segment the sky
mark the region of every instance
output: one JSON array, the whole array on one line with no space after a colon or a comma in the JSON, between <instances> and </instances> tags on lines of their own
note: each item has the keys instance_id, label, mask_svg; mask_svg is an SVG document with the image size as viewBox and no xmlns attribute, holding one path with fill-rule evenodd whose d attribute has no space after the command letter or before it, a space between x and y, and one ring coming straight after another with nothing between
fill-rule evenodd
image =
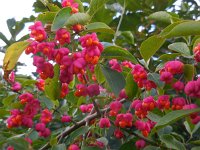
<instances>
[{"instance_id":1,"label":"sky","mask_svg":"<svg viewBox=\"0 0 200 150\"><path fill-rule=\"evenodd\" d=\"M28 17L34 14L32 6L33 4L36 0L0 0L1 1L0 10L0 32L1 32L9 38L11 37L8 30L6 22L7 19L14 18L18 21L22 19L24 17ZM19 72L22 74L29 75L31 75L31 72L35 70L35 69L32 64L32 59L28 56L24 54L20 57L19 61L26 64L26 65L30 67L25 67L19 68ZM25 28L19 36L22 36L27 34L28 32L28 24ZM0 65L2 65L4 56L1 52L0 57ZM1 39L0 42L0 46L4 46L5 44Z\"/></svg>"}]
</instances>

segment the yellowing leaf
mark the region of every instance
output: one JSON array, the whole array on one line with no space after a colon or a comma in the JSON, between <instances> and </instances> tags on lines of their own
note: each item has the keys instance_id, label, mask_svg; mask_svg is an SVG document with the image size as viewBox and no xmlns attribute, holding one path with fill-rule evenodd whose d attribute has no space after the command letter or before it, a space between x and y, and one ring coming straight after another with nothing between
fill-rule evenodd
<instances>
[{"instance_id":1,"label":"yellowing leaf","mask_svg":"<svg viewBox=\"0 0 200 150\"><path fill-rule=\"evenodd\" d=\"M17 42L8 47L5 54L3 62L3 68L4 72L5 72L4 76L5 80L7 76L8 78L9 73L13 70L19 58L25 49L30 43L26 41L20 41L22 42Z\"/></svg>"}]
</instances>

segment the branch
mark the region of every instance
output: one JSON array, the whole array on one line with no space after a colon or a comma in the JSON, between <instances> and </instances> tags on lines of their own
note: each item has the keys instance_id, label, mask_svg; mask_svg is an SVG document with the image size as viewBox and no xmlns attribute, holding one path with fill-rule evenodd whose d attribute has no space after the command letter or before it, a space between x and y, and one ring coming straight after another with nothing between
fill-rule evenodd
<instances>
[{"instance_id":1,"label":"branch","mask_svg":"<svg viewBox=\"0 0 200 150\"><path fill-rule=\"evenodd\" d=\"M87 116L82 120L78 122L76 122L78 123L74 125L69 128L62 133L57 136L58 141L60 142L61 140L62 139L67 136L74 131L82 126L83 126L87 123L85 122L88 122L96 118L102 117L101 116L101 114L106 112L110 110L110 107L107 107L107 108L100 110L100 114L97 113L97 112L93 114L90 114ZM48 141L48 143L44 145L44 146L39 149L40 150L45 150L49 148L50 147L50 143ZM123 99L119 101L122 103L126 102L126 99Z\"/></svg>"}]
</instances>

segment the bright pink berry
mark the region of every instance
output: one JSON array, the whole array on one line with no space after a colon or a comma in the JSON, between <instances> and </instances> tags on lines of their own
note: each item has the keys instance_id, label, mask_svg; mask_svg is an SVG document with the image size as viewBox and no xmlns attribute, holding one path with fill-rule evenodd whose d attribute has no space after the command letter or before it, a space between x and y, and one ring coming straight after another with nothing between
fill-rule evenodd
<instances>
[{"instance_id":1,"label":"bright pink berry","mask_svg":"<svg viewBox=\"0 0 200 150\"><path fill-rule=\"evenodd\" d=\"M44 91L45 85L45 81L42 79L37 79L37 82L35 84L40 91Z\"/></svg>"},{"instance_id":2,"label":"bright pink berry","mask_svg":"<svg viewBox=\"0 0 200 150\"><path fill-rule=\"evenodd\" d=\"M146 146L146 142L145 141L141 139L141 140L136 141L136 143L135 144L137 149L142 149Z\"/></svg>"},{"instance_id":3,"label":"bright pink berry","mask_svg":"<svg viewBox=\"0 0 200 150\"><path fill-rule=\"evenodd\" d=\"M30 128L33 126L33 122L32 118L31 118L24 116L22 118L22 126L24 126Z\"/></svg>"},{"instance_id":4,"label":"bright pink berry","mask_svg":"<svg viewBox=\"0 0 200 150\"><path fill-rule=\"evenodd\" d=\"M8 146L6 150L14 150L14 147L12 146Z\"/></svg>"},{"instance_id":5,"label":"bright pink berry","mask_svg":"<svg viewBox=\"0 0 200 150\"><path fill-rule=\"evenodd\" d=\"M61 48L55 51L53 52L55 52L54 55L54 60L57 61L55 62L59 64L63 64L62 61L63 61L63 57L68 56L69 52L70 52L68 48Z\"/></svg>"},{"instance_id":6,"label":"bright pink berry","mask_svg":"<svg viewBox=\"0 0 200 150\"><path fill-rule=\"evenodd\" d=\"M197 79L199 80L193 81L189 81L186 85L184 90L187 95L191 97L195 97L200 98L200 78Z\"/></svg>"},{"instance_id":7,"label":"bright pink berry","mask_svg":"<svg viewBox=\"0 0 200 150\"><path fill-rule=\"evenodd\" d=\"M32 24L29 28L31 30L30 37L34 38L36 41L40 42L46 39L47 37L47 35L41 22L40 21L36 21L33 26Z\"/></svg>"},{"instance_id":8,"label":"bright pink berry","mask_svg":"<svg viewBox=\"0 0 200 150\"><path fill-rule=\"evenodd\" d=\"M173 88L177 91L181 91L184 90L184 83L180 81L178 81L173 84Z\"/></svg>"},{"instance_id":9,"label":"bright pink berry","mask_svg":"<svg viewBox=\"0 0 200 150\"><path fill-rule=\"evenodd\" d=\"M88 95L91 97L96 96L100 94L99 85L97 84L92 84L88 86L87 89Z\"/></svg>"},{"instance_id":10,"label":"bright pink berry","mask_svg":"<svg viewBox=\"0 0 200 150\"><path fill-rule=\"evenodd\" d=\"M10 84L14 84L15 82L15 73L16 72L12 71L9 76L9 79L8 80Z\"/></svg>"},{"instance_id":11,"label":"bright pink berry","mask_svg":"<svg viewBox=\"0 0 200 150\"><path fill-rule=\"evenodd\" d=\"M24 104L31 101L32 99L33 101L33 97L34 98L32 94L27 92L28 93L24 93L19 96L20 101L23 105Z\"/></svg>"},{"instance_id":12,"label":"bright pink berry","mask_svg":"<svg viewBox=\"0 0 200 150\"><path fill-rule=\"evenodd\" d=\"M59 45L69 44L70 42L70 34L66 29L62 28L60 28L60 29L56 31L56 34L55 39L61 44Z\"/></svg>"},{"instance_id":13,"label":"bright pink berry","mask_svg":"<svg viewBox=\"0 0 200 150\"><path fill-rule=\"evenodd\" d=\"M131 113L128 113L124 114L118 114L115 121L115 125L118 127L124 128L128 127L132 127L133 115Z\"/></svg>"},{"instance_id":14,"label":"bright pink berry","mask_svg":"<svg viewBox=\"0 0 200 150\"><path fill-rule=\"evenodd\" d=\"M14 85L13 83L11 89L16 92L20 91L22 88L21 84L19 82L15 82Z\"/></svg>"},{"instance_id":15,"label":"bright pink berry","mask_svg":"<svg viewBox=\"0 0 200 150\"><path fill-rule=\"evenodd\" d=\"M114 101L110 103L110 109L116 112L117 112L122 108L122 104L118 101Z\"/></svg>"},{"instance_id":16,"label":"bright pink berry","mask_svg":"<svg viewBox=\"0 0 200 150\"><path fill-rule=\"evenodd\" d=\"M69 93L69 91L68 84L66 83L62 83L60 97L63 98Z\"/></svg>"},{"instance_id":17,"label":"bright pink berry","mask_svg":"<svg viewBox=\"0 0 200 150\"><path fill-rule=\"evenodd\" d=\"M49 123L52 119L52 114L48 109L44 109L41 114L40 121L45 124Z\"/></svg>"},{"instance_id":18,"label":"bright pink berry","mask_svg":"<svg viewBox=\"0 0 200 150\"><path fill-rule=\"evenodd\" d=\"M170 99L169 95L161 95L163 96L159 96L157 102L157 104L158 108L163 110L164 109L169 109L170 107L170 102L169 97Z\"/></svg>"},{"instance_id":19,"label":"bright pink berry","mask_svg":"<svg viewBox=\"0 0 200 150\"><path fill-rule=\"evenodd\" d=\"M182 62L176 60L174 61L167 61L169 62L165 63L164 68L167 72L169 72L174 75L174 74L178 74L183 73L184 65Z\"/></svg>"},{"instance_id":20,"label":"bright pink berry","mask_svg":"<svg viewBox=\"0 0 200 150\"><path fill-rule=\"evenodd\" d=\"M68 149L69 150L80 150L80 148L75 144L73 144L69 146Z\"/></svg>"},{"instance_id":21,"label":"bright pink berry","mask_svg":"<svg viewBox=\"0 0 200 150\"><path fill-rule=\"evenodd\" d=\"M99 127L102 128L109 128L111 126L110 121L108 118L101 118L99 122Z\"/></svg>"},{"instance_id":22,"label":"bright pink berry","mask_svg":"<svg viewBox=\"0 0 200 150\"><path fill-rule=\"evenodd\" d=\"M71 116L65 115L63 115L61 119L61 120L64 124L65 121L66 123L71 122L72 118L71 120Z\"/></svg>"},{"instance_id":23,"label":"bright pink berry","mask_svg":"<svg viewBox=\"0 0 200 150\"><path fill-rule=\"evenodd\" d=\"M118 63L117 59L112 59L109 61L109 65L112 67L110 68L119 72L122 72L122 68L120 64Z\"/></svg>"},{"instance_id":24,"label":"bright pink berry","mask_svg":"<svg viewBox=\"0 0 200 150\"><path fill-rule=\"evenodd\" d=\"M79 4L74 2L74 0L62 0L62 4L61 2L62 7L70 7L71 8L73 13L76 13L80 10L78 8Z\"/></svg>"},{"instance_id":25,"label":"bright pink berry","mask_svg":"<svg viewBox=\"0 0 200 150\"><path fill-rule=\"evenodd\" d=\"M194 57L196 62L200 62L200 43L198 43L198 45L193 49Z\"/></svg>"},{"instance_id":26,"label":"bright pink berry","mask_svg":"<svg viewBox=\"0 0 200 150\"><path fill-rule=\"evenodd\" d=\"M37 47L38 42L34 41L31 41L31 42L27 48L26 47L25 52L27 55L31 53L36 54L38 52Z\"/></svg>"},{"instance_id":27,"label":"bright pink berry","mask_svg":"<svg viewBox=\"0 0 200 150\"><path fill-rule=\"evenodd\" d=\"M134 68L134 64L133 64L129 61L124 61L120 64L122 64L122 66L132 69Z\"/></svg>"},{"instance_id":28,"label":"bright pink berry","mask_svg":"<svg viewBox=\"0 0 200 150\"><path fill-rule=\"evenodd\" d=\"M151 111L152 110L156 107L156 103L153 97L152 96L148 96L150 97L146 97L143 101L142 104L143 108L147 110L147 111Z\"/></svg>"},{"instance_id":29,"label":"bright pink berry","mask_svg":"<svg viewBox=\"0 0 200 150\"><path fill-rule=\"evenodd\" d=\"M120 139L124 137L124 136L123 132L119 129L116 129L114 132L114 136L118 139Z\"/></svg>"},{"instance_id":30,"label":"bright pink berry","mask_svg":"<svg viewBox=\"0 0 200 150\"><path fill-rule=\"evenodd\" d=\"M43 123L37 123L35 126L35 130L39 132L43 132L46 128L46 125Z\"/></svg>"},{"instance_id":31,"label":"bright pink berry","mask_svg":"<svg viewBox=\"0 0 200 150\"><path fill-rule=\"evenodd\" d=\"M172 101L172 109L175 110L179 110L183 108L183 106L187 105L186 104L186 100L182 97L175 97L177 98L173 98Z\"/></svg>"},{"instance_id":32,"label":"bright pink berry","mask_svg":"<svg viewBox=\"0 0 200 150\"><path fill-rule=\"evenodd\" d=\"M80 97L81 96L85 96L83 97L87 96L88 92L88 90L86 86L82 84L77 84L76 87L77 90L75 92L75 96Z\"/></svg>"},{"instance_id":33,"label":"bright pink berry","mask_svg":"<svg viewBox=\"0 0 200 150\"><path fill-rule=\"evenodd\" d=\"M44 137L45 138L50 136L51 132L49 128L45 128L45 130L44 131L40 131L39 134L40 137Z\"/></svg>"},{"instance_id":34,"label":"bright pink berry","mask_svg":"<svg viewBox=\"0 0 200 150\"><path fill-rule=\"evenodd\" d=\"M173 77L172 73L165 71L166 72L162 72L160 76L160 80L166 83L170 83L172 81Z\"/></svg>"}]
</instances>

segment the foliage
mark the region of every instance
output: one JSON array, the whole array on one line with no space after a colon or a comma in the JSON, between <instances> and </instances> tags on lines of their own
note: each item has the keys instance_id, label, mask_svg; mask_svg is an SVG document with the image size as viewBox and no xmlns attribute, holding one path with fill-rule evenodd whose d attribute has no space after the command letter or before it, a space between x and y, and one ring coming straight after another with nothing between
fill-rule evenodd
<instances>
[{"instance_id":1,"label":"foliage","mask_svg":"<svg viewBox=\"0 0 200 150\"><path fill-rule=\"evenodd\" d=\"M67 150L110 149L174 149L178 150L187 149L198 149L200 137L199 133L200 121L200 110L199 106L200 92L199 66L200 58L200 22L196 20L200 11L197 3L192 0L183 0L180 5L180 9L176 9L176 0L143 0L139 1L133 0L64 0L60 3L56 0L37 0L33 5L34 11L38 13L34 23L29 27L30 35L16 41L16 37L23 28L25 23L33 20L33 16L18 22L11 18L7 23L12 37L9 41L4 34L0 34L0 38L7 44L3 64L4 76L1 75L0 88L0 145L1 149L40 149ZM24 52L33 56L33 65L37 68L33 78L14 74L14 69L20 56Z\"/></svg>"}]
</instances>

